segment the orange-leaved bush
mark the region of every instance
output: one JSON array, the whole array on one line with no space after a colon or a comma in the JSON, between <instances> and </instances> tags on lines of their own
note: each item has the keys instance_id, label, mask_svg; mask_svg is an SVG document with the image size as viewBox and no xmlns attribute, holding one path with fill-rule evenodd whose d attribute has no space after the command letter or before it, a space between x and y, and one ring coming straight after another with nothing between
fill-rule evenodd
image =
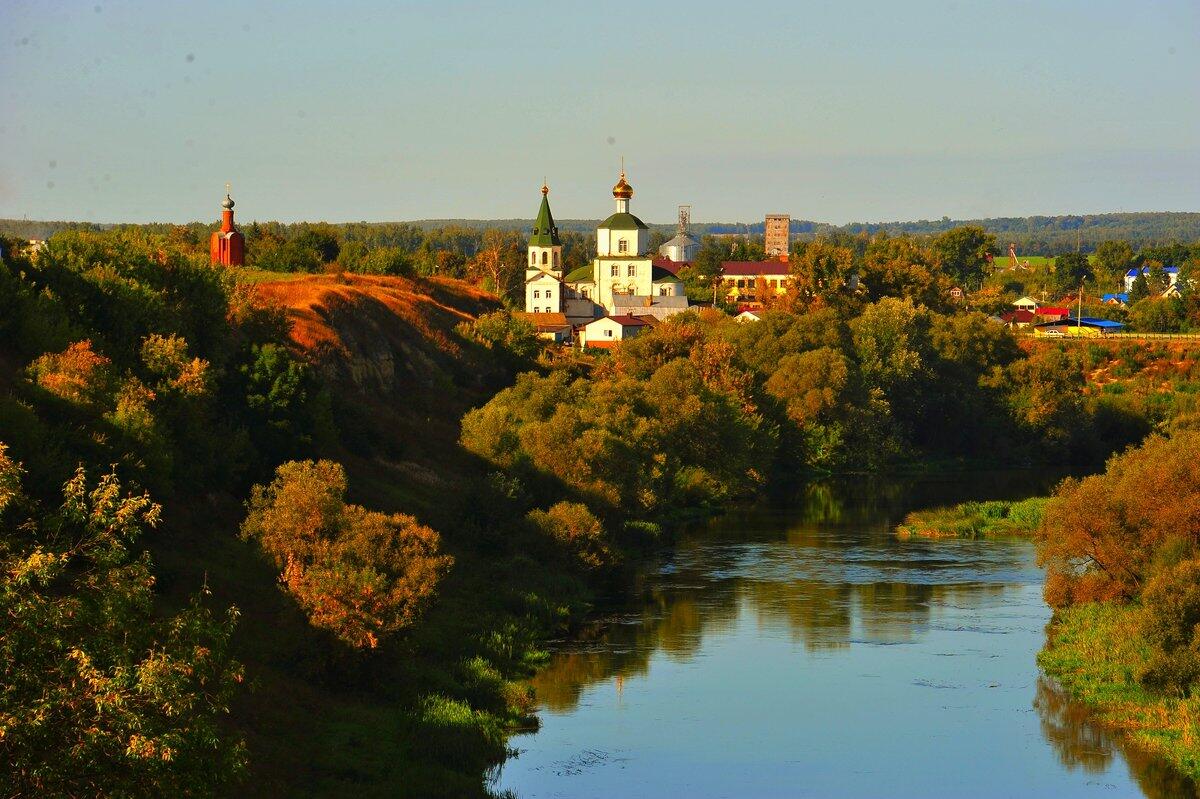
<instances>
[{"instance_id":1,"label":"orange-leaved bush","mask_svg":"<svg viewBox=\"0 0 1200 799\"><path fill-rule=\"evenodd\" d=\"M435 531L406 514L387 514L345 503L346 475L342 465L328 460L288 461L277 468L275 479L268 486L254 486L248 506L249 512L241 527L243 536L258 541L281 571L281 582L302 608L314 626L329 630L353 648L374 648L385 637L411 624L432 598L438 583L452 565L452 558L439 553L440 537Z\"/></svg>"},{"instance_id":2,"label":"orange-leaved bush","mask_svg":"<svg viewBox=\"0 0 1200 799\"><path fill-rule=\"evenodd\" d=\"M73 343L60 353L46 353L36 359L28 369L31 378L39 387L65 400L82 405L100 405L104 403L111 388L111 361L106 357L94 351L90 339Z\"/></svg>"},{"instance_id":3,"label":"orange-leaved bush","mask_svg":"<svg viewBox=\"0 0 1200 799\"><path fill-rule=\"evenodd\" d=\"M1064 481L1047 507L1038 543L1039 559L1047 568L1046 599L1054 607L1095 600L1128 599L1137 596L1154 570L1161 552L1194 550L1200 543L1200 431L1181 431L1169 438L1151 436L1142 446L1110 458L1104 474Z\"/></svg>"}]
</instances>

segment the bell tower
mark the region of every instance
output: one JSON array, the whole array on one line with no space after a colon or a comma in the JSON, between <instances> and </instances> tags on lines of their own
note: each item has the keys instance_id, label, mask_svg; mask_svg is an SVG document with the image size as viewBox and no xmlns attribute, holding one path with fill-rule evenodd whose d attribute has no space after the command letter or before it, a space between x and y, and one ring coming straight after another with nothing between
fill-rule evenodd
<instances>
[{"instance_id":1,"label":"bell tower","mask_svg":"<svg viewBox=\"0 0 1200 799\"><path fill-rule=\"evenodd\" d=\"M528 245L527 275L530 270L546 272L561 278L562 266L562 245L557 226L555 225L548 201L549 188L545 181L541 189L542 199Z\"/></svg>"}]
</instances>

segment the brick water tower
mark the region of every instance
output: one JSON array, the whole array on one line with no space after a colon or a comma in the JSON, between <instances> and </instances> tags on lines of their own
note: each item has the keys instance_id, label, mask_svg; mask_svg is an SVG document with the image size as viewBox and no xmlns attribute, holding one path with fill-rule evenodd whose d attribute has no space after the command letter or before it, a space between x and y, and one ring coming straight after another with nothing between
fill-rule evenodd
<instances>
[{"instance_id":1,"label":"brick water tower","mask_svg":"<svg viewBox=\"0 0 1200 799\"><path fill-rule=\"evenodd\" d=\"M213 233L210 242L210 251L211 263L215 265L234 266L242 266L244 262L244 238L242 233L235 228L233 214L234 202L228 192L222 204L222 220L220 230Z\"/></svg>"},{"instance_id":2,"label":"brick water tower","mask_svg":"<svg viewBox=\"0 0 1200 799\"><path fill-rule=\"evenodd\" d=\"M777 258L784 261L788 260L790 244L790 215L768 214L765 219L764 234L764 247L767 258Z\"/></svg>"}]
</instances>

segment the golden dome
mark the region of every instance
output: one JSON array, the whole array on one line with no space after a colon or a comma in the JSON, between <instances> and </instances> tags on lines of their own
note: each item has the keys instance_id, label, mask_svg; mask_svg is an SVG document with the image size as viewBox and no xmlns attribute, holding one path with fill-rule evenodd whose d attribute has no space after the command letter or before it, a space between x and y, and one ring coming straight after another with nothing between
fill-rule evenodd
<instances>
[{"instance_id":1,"label":"golden dome","mask_svg":"<svg viewBox=\"0 0 1200 799\"><path fill-rule=\"evenodd\" d=\"M618 182L613 189L613 196L617 199L630 199L633 195L633 187L627 182L624 171L622 171Z\"/></svg>"}]
</instances>

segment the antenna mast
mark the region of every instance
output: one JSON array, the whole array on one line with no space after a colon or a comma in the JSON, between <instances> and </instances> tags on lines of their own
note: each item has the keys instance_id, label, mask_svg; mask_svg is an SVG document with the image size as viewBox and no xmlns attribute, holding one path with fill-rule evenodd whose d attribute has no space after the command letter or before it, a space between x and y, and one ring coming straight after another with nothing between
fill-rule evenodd
<instances>
[{"instance_id":1,"label":"antenna mast","mask_svg":"<svg viewBox=\"0 0 1200 799\"><path fill-rule=\"evenodd\" d=\"M680 205L678 208L678 229L677 231L679 235L685 235L690 225L690 215L691 205Z\"/></svg>"}]
</instances>

